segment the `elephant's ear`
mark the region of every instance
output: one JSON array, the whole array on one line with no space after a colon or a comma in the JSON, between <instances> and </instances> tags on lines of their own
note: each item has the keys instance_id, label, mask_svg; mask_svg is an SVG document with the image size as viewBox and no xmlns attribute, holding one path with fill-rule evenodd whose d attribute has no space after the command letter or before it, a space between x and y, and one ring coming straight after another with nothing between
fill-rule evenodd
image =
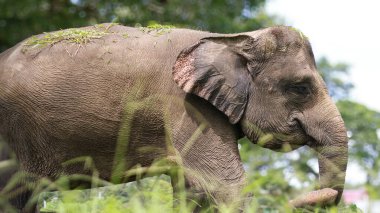
<instances>
[{"instance_id":1,"label":"elephant's ear","mask_svg":"<svg viewBox=\"0 0 380 213\"><path fill-rule=\"evenodd\" d=\"M230 37L216 37L204 38L194 45L183 50L178 57L173 68L173 76L174 80L185 92L195 94L207 100L222 112L227 115L231 123L236 124L241 118L247 105L248 93L251 78L247 69L247 59L238 52L248 46L247 43L252 42L253 38L245 35L241 35Z\"/></svg>"}]
</instances>

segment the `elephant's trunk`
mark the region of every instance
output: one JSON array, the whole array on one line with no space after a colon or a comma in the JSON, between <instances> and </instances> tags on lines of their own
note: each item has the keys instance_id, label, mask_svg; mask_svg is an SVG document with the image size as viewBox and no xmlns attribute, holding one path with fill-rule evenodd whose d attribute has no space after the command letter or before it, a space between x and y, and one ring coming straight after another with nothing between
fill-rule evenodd
<instances>
[{"instance_id":1,"label":"elephant's trunk","mask_svg":"<svg viewBox=\"0 0 380 213\"><path fill-rule=\"evenodd\" d=\"M319 176L320 184L321 188L331 188L337 190L338 194L335 200L335 204L338 204L341 198L344 187L346 171L347 163L347 144L341 143L339 145L335 144L325 145L321 147L316 148L318 154L319 172L320 178Z\"/></svg>"},{"instance_id":2,"label":"elephant's trunk","mask_svg":"<svg viewBox=\"0 0 380 213\"><path fill-rule=\"evenodd\" d=\"M337 190L338 194L334 201L337 205L341 198L344 187L346 170L348 157L347 133L341 116L338 110L329 97L327 100L317 106L315 106L307 112L303 112L305 121L302 124L306 132L312 139L309 146L316 150L318 154L319 172L320 188L331 188Z\"/></svg>"}]
</instances>

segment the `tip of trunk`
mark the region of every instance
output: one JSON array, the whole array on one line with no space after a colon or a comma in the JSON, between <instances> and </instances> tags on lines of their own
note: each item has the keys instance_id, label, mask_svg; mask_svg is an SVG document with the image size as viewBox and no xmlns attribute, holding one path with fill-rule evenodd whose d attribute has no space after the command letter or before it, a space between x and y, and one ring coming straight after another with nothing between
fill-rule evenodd
<instances>
[{"instance_id":1,"label":"tip of trunk","mask_svg":"<svg viewBox=\"0 0 380 213\"><path fill-rule=\"evenodd\" d=\"M323 189L314 191L304 194L299 197L295 199L290 201L290 205L294 207L295 208L302 208L310 206L326 206L334 204L337 204L333 202L336 201L337 197L340 193L338 191L330 188L325 188Z\"/></svg>"}]
</instances>

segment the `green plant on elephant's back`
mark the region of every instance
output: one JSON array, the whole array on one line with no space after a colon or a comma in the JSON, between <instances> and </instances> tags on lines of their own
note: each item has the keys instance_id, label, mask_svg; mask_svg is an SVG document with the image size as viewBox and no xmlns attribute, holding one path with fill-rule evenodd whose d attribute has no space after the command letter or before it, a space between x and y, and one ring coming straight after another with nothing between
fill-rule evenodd
<instances>
[{"instance_id":1,"label":"green plant on elephant's back","mask_svg":"<svg viewBox=\"0 0 380 213\"><path fill-rule=\"evenodd\" d=\"M347 159L347 141L346 130L340 114L327 92L325 84L317 71L311 46L304 36L291 28L281 26L234 34L222 34L178 28L173 28L158 35L140 29L113 24L102 24L107 30L107 34L91 37L81 44L61 36L50 45L37 48L30 46L27 52L22 50L28 42L23 42L0 54L0 131L20 162L22 176L12 185L21 189L28 180L24 193L11 193L8 197L14 206L23 211L34 211L33 198L29 200L33 187L42 190L65 186L69 188L98 186L102 183L121 183L139 179L143 173L168 173L171 177L175 199L180 207L187 208L186 200L191 200L196 211L217 207L229 211L243 210L253 194L243 190L248 184L238 148L238 140L245 137L250 141L265 148L280 152L287 152L306 145L317 152L319 167L319 190L313 191L286 204L290 208L333 205L339 203L344 188ZM100 26L92 26L74 30L78 32L97 30ZM50 33L46 33L36 38L45 38ZM42 184L37 184L37 179L44 180ZM60 31L50 35L66 34Z\"/></svg>"}]
</instances>

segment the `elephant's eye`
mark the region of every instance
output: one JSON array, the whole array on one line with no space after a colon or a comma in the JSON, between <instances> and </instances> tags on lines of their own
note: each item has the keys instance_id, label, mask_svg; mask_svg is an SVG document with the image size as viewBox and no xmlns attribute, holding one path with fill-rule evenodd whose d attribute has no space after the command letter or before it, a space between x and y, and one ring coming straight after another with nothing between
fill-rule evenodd
<instances>
[{"instance_id":1,"label":"elephant's eye","mask_svg":"<svg viewBox=\"0 0 380 213\"><path fill-rule=\"evenodd\" d=\"M308 85L304 84L298 84L296 85L292 85L287 88L287 92L293 94L302 96L306 97L307 96L311 93L310 88Z\"/></svg>"}]
</instances>

